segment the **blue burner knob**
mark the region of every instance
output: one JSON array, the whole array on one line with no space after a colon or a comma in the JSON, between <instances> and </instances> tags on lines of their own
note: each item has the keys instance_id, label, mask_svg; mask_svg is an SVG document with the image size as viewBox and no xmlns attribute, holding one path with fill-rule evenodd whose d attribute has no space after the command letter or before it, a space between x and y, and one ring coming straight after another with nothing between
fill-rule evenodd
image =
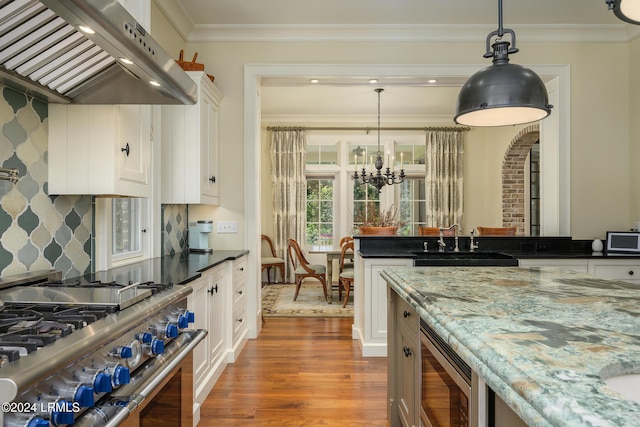
<instances>
[{"instance_id":1,"label":"blue burner knob","mask_svg":"<svg viewBox=\"0 0 640 427\"><path fill-rule=\"evenodd\" d=\"M137 335L137 339L142 343L150 343L152 340L153 339L153 335L151 333L147 332L142 332Z\"/></svg>"},{"instance_id":2,"label":"blue burner knob","mask_svg":"<svg viewBox=\"0 0 640 427\"><path fill-rule=\"evenodd\" d=\"M171 339L171 338L175 338L178 336L179 332L178 326L172 323L168 323L166 326L165 331L165 337Z\"/></svg>"},{"instance_id":3,"label":"blue burner knob","mask_svg":"<svg viewBox=\"0 0 640 427\"><path fill-rule=\"evenodd\" d=\"M185 310L183 313L178 316L178 327L181 329L187 328L190 323L194 323L195 321L195 313L188 310Z\"/></svg>"},{"instance_id":4,"label":"blue burner knob","mask_svg":"<svg viewBox=\"0 0 640 427\"><path fill-rule=\"evenodd\" d=\"M104 372L101 372L96 375L93 386L96 393L107 393L112 391L112 380L110 375Z\"/></svg>"},{"instance_id":5,"label":"blue burner knob","mask_svg":"<svg viewBox=\"0 0 640 427\"><path fill-rule=\"evenodd\" d=\"M74 397L74 401L78 403L82 407L94 407L94 391L92 387L84 385L80 385L76 390Z\"/></svg>"},{"instance_id":6,"label":"blue burner knob","mask_svg":"<svg viewBox=\"0 0 640 427\"><path fill-rule=\"evenodd\" d=\"M56 426L73 424L74 418L73 405L69 402L63 399L56 401L55 404L56 409L51 411L50 419L52 424Z\"/></svg>"},{"instance_id":7,"label":"blue burner knob","mask_svg":"<svg viewBox=\"0 0 640 427\"><path fill-rule=\"evenodd\" d=\"M132 349L131 347L126 346L122 346L117 349L116 352L119 357L124 359L129 358L131 358L133 354Z\"/></svg>"},{"instance_id":8,"label":"blue burner knob","mask_svg":"<svg viewBox=\"0 0 640 427\"><path fill-rule=\"evenodd\" d=\"M164 343L162 340L154 338L151 343L150 346L151 354L154 355L163 354L164 352Z\"/></svg>"},{"instance_id":9,"label":"blue burner knob","mask_svg":"<svg viewBox=\"0 0 640 427\"><path fill-rule=\"evenodd\" d=\"M49 427L50 423L46 420L42 418L38 417L32 419L28 421L27 427Z\"/></svg>"},{"instance_id":10,"label":"blue burner knob","mask_svg":"<svg viewBox=\"0 0 640 427\"><path fill-rule=\"evenodd\" d=\"M121 365L119 365L114 368L113 375L113 385L118 386L130 383L130 369Z\"/></svg>"},{"instance_id":11,"label":"blue burner knob","mask_svg":"<svg viewBox=\"0 0 640 427\"><path fill-rule=\"evenodd\" d=\"M183 329L187 328L189 323L186 313L178 316L178 320L177 325L178 323L178 328Z\"/></svg>"}]
</instances>

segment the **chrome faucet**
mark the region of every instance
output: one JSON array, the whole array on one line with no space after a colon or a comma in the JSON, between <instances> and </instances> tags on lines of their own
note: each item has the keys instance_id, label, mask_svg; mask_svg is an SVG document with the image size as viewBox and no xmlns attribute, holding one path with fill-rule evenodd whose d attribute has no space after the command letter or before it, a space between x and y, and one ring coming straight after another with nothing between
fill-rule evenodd
<instances>
[{"instance_id":1,"label":"chrome faucet","mask_svg":"<svg viewBox=\"0 0 640 427\"><path fill-rule=\"evenodd\" d=\"M458 233L459 225L456 223L447 228L444 228L440 227L439 232L440 230L439 247L439 252L444 252L445 248L444 235L443 231L454 229L454 242L455 240L454 252L459 252L458 237Z\"/></svg>"},{"instance_id":2,"label":"chrome faucet","mask_svg":"<svg viewBox=\"0 0 640 427\"><path fill-rule=\"evenodd\" d=\"M473 230L470 230L470 252L474 252L476 248L477 250L478 248L478 244L476 241L474 244L474 237L475 229L471 229Z\"/></svg>"},{"instance_id":3,"label":"chrome faucet","mask_svg":"<svg viewBox=\"0 0 640 427\"><path fill-rule=\"evenodd\" d=\"M444 233L443 235L444 228L440 227L439 230L439 239L438 244L439 248L438 250L439 252L443 252L445 251L445 247L446 245L444 241Z\"/></svg>"}]
</instances>

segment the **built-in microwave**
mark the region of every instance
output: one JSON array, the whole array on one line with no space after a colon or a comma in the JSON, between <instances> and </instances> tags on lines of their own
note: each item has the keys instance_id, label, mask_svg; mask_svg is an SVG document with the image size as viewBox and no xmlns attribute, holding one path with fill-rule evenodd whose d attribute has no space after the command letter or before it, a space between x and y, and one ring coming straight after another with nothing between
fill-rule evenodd
<instances>
[{"instance_id":1,"label":"built-in microwave","mask_svg":"<svg viewBox=\"0 0 640 427\"><path fill-rule=\"evenodd\" d=\"M621 232L608 231L606 239L606 249L607 253L618 254L636 254L640 255L640 232L627 231Z\"/></svg>"}]
</instances>

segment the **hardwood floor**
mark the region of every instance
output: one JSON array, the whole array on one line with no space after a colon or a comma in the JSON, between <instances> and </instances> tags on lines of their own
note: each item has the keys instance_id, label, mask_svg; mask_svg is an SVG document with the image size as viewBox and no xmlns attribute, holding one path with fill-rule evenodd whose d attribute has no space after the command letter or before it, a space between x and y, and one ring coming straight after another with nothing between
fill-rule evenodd
<instances>
[{"instance_id":1,"label":"hardwood floor","mask_svg":"<svg viewBox=\"0 0 640 427\"><path fill-rule=\"evenodd\" d=\"M236 362L228 366L201 408L200 427L252 426L387 426L386 358L362 358L358 343L350 337L353 318L268 318L258 339L249 341Z\"/></svg>"}]
</instances>

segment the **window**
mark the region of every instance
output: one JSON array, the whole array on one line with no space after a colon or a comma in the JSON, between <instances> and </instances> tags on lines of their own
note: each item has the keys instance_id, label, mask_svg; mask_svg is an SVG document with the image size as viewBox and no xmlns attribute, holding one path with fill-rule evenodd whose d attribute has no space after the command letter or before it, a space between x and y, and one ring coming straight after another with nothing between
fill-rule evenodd
<instances>
[{"instance_id":1,"label":"window","mask_svg":"<svg viewBox=\"0 0 640 427\"><path fill-rule=\"evenodd\" d=\"M405 183L400 185L386 186L380 194L374 187L355 184L353 177L355 169L359 174L364 166L368 174L373 166L378 149L376 133L363 134L338 135L320 134L307 134L306 172L307 178L307 226L306 246L337 246L341 237L352 234L358 225L353 219L366 217L368 209L385 209L394 204L400 212L402 220L407 223L398 233L405 235L417 234L417 226L425 222L425 150L424 133L391 135L383 136L380 146L386 168L392 162L397 173L402 162L406 174Z\"/></svg>"},{"instance_id":2,"label":"window","mask_svg":"<svg viewBox=\"0 0 640 427\"><path fill-rule=\"evenodd\" d=\"M306 223L306 244L309 246L332 246L334 237L334 178L319 178L307 177Z\"/></svg>"},{"instance_id":3,"label":"window","mask_svg":"<svg viewBox=\"0 0 640 427\"><path fill-rule=\"evenodd\" d=\"M400 219L405 225L398 230L398 235L418 235L418 227L426 225L426 212L425 181L424 177L406 177L404 182L398 185L396 192L398 200Z\"/></svg>"},{"instance_id":4,"label":"window","mask_svg":"<svg viewBox=\"0 0 640 427\"><path fill-rule=\"evenodd\" d=\"M112 255L114 259L121 259L141 255L141 235L142 231L141 222L141 199L133 198L114 198L112 202Z\"/></svg>"}]
</instances>

